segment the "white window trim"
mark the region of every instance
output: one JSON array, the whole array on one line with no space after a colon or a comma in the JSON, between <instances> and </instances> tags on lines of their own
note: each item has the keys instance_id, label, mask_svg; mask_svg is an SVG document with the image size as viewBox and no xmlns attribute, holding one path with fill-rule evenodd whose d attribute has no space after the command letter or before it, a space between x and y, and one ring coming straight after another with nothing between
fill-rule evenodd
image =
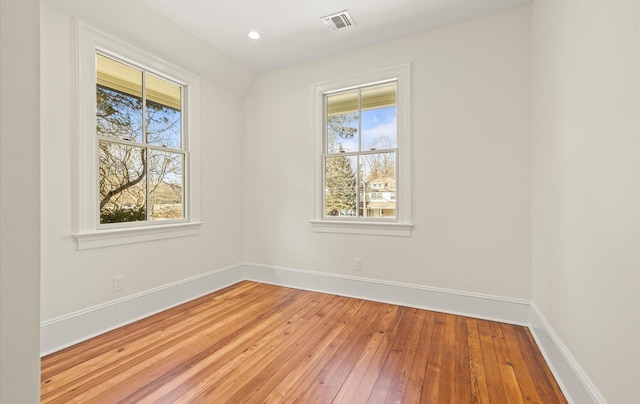
<instances>
[{"instance_id":1,"label":"white window trim","mask_svg":"<svg viewBox=\"0 0 640 404\"><path fill-rule=\"evenodd\" d=\"M313 232L394 236L410 237L413 225L411 221L410 138L410 64L406 64L370 71L365 73L333 80L325 81L314 84L312 90L313 104L313 171L314 194L313 199L313 218L311 222ZM397 157L398 161L397 186L397 220L340 220L323 218L323 185L322 159L324 136L323 130L324 124L324 95L328 93L389 80L397 80L397 104L398 146Z\"/></svg>"},{"instance_id":2,"label":"white window trim","mask_svg":"<svg viewBox=\"0 0 640 404\"><path fill-rule=\"evenodd\" d=\"M199 233L200 223L200 82L198 77L78 21L77 26L78 49L77 58L78 73L76 110L79 114L77 118L77 142L75 151L77 172L75 181L77 185L74 191L77 196L75 210L77 214L74 226L78 250L108 247L171 238L195 235ZM152 72L158 72L184 86L184 101L187 113L183 123L186 135L184 140L188 156L188 163L185 169L185 180L186 219L178 222L145 222L138 225L125 224L121 227L105 228L100 226L98 213L99 200L97 162L98 156L95 107L95 51L106 51L122 60L145 66Z\"/></svg>"}]
</instances>

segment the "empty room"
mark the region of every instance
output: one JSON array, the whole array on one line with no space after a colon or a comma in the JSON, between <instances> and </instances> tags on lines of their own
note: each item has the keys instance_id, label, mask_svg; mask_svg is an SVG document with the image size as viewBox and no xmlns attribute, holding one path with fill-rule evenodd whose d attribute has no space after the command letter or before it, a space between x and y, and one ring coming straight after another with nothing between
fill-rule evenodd
<instances>
[{"instance_id":1,"label":"empty room","mask_svg":"<svg viewBox=\"0 0 640 404\"><path fill-rule=\"evenodd\" d=\"M637 0L409 0L243 1L91 0L2 0L1 295L1 403L106 403L125 402L338 403L640 403L640 8Z\"/></svg>"}]
</instances>

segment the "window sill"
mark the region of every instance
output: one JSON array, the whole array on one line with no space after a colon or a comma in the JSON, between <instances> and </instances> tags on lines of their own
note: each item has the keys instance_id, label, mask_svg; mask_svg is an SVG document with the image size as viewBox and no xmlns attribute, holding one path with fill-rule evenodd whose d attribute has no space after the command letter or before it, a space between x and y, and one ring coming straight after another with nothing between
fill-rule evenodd
<instances>
[{"instance_id":1,"label":"window sill","mask_svg":"<svg viewBox=\"0 0 640 404\"><path fill-rule=\"evenodd\" d=\"M351 234L364 235L394 236L401 237L410 237L413 224L408 224L392 222L387 223L383 222L369 222L351 221L311 220L312 228L314 232L323 233Z\"/></svg>"},{"instance_id":2,"label":"window sill","mask_svg":"<svg viewBox=\"0 0 640 404\"><path fill-rule=\"evenodd\" d=\"M201 222L184 223L148 226L143 227L111 229L92 232L74 234L77 244L78 250L85 250L131 244L164 239L183 237L195 235L199 233Z\"/></svg>"}]
</instances>

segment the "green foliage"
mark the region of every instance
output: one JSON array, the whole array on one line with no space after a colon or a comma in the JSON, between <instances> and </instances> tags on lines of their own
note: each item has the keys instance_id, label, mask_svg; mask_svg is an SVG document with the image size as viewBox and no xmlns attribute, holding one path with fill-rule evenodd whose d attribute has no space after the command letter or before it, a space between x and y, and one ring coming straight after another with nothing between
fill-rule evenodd
<instances>
[{"instance_id":1,"label":"green foliage","mask_svg":"<svg viewBox=\"0 0 640 404\"><path fill-rule=\"evenodd\" d=\"M138 221L146 221L146 209L144 205L139 207L122 207L114 210L108 209L102 209L100 213L100 224L113 223L118 223Z\"/></svg>"},{"instance_id":2,"label":"green foliage","mask_svg":"<svg viewBox=\"0 0 640 404\"><path fill-rule=\"evenodd\" d=\"M326 182L325 211L327 215L333 216L348 215L353 214L356 210L357 197L356 194L356 186L357 182L356 175L351 158L346 156L331 157L326 159L325 176ZM343 152L341 145L338 151Z\"/></svg>"},{"instance_id":3,"label":"green foliage","mask_svg":"<svg viewBox=\"0 0 640 404\"><path fill-rule=\"evenodd\" d=\"M356 169L357 164L354 157L341 156L327 158L325 169L325 209L326 215L332 216L355 215L357 200L356 188L357 184ZM357 134L357 126L353 125L359 120L358 113L347 113L329 116L327 120L327 152L332 153L344 153L345 151L338 139L351 139Z\"/></svg>"}]
</instances>

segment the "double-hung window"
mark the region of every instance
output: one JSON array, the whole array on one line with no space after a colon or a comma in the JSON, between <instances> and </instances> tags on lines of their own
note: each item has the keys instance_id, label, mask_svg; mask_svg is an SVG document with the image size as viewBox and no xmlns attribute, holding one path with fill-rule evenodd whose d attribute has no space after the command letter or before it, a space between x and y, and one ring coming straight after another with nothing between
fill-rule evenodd
<instances>
[{"instance_id":1,"label":"double-hung window","mask_svg":"<svg viewBox=\"0 0 640 404\"><path fill-rule=\"evenodd\" d=\"M315 231L329 232L409 236L411 227L410 219L409 164L409 125L408 66L400 66L345 79L321 83L314 86L315 119L314 124L315 165L314 180L316 191L313 226Z\"/></svg>"},{"instance_id":2,"label":"double-hung window","mask_svg":"<svg viewBox=\"0 0 640 404\"><path fill-rule=\"evenodd\" d=\"M183 139L182 110L182 98L183 86L138 67L132 66L102 53L96 53L96 134L98 142L99 194L100 225L121 224L132 222L180 221L185 219L185 167L187 156Z\"/></svg>"},{"instance_id":3,"label":"double-hung window","mask_svg":"<svg viewBox=\"0 0 640 404\"><path fill-rule=\"evenodd\" d=\"M397 81L393 81L330 93L324 95L326 120L323 160L324 172L324 218L356 218L360 219L373 218L384 220L396 219L396 201L390 197L396 193L397 152ZM382 199L380 190L388 196Z\"/></svg>"},{"instance_id":4,"label":"double-hung window","mask_svg":"<svg viewBox=\"0 0 640 404\"><path fill-rule=\"evenodd\" d=\"M79 73L78 188L78 219L76 236L79 249L94 248L191 235L198 233L199 217L199 79L193 75L82 24L79 25Z\"/></svg>"}]
</instances>

